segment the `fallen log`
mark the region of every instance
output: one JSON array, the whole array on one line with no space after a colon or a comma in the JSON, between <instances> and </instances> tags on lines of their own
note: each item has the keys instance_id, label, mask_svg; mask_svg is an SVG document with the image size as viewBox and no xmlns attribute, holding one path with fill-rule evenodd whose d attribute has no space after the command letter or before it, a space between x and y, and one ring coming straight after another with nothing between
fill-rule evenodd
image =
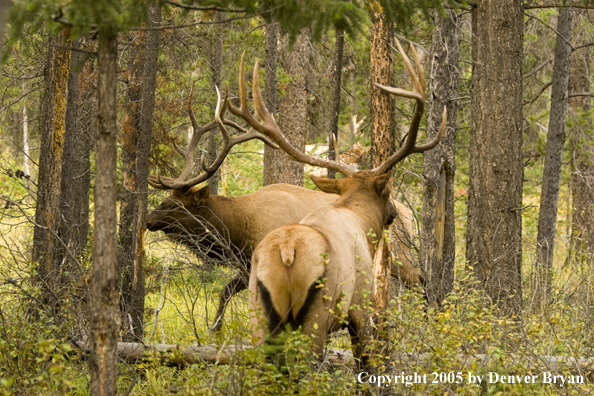
<instances>
[{"instance_id":1,"label":"fallen log","mask_svg":"<svg viewBox=\"0 0 594 396\"><path fill-rule=\"evenodd\" d=\"M204 362L220 364L230 364L235 354L239 351L251 349L251 345L195 345L185 346L178 344L146 344L127 342L118 342L117 347L118 358L131 362L140 360L157 359L167 365L181 366ZM516 361L521 360L530 362L535 366L554 372L560 371L564 367L570 371L583 375L589 374L594 371L594 357L550 356L523 356L511 355L505 360ZM478 354L470 355L458 354L456 367L447 367L448 370L471 370L475 367L488 367L494 359L486 354ZM347 349L327 349L322 359L324 363L350 365L354 363L352 351ZM431 362L435 355L428 353L411 354L405 353L391 355L391 360L397 364L401 362L407 365L425 365ZM77 341L76 346L82 351L86 353L90 350L88 345Z\"/></svg>"}]
</instances>

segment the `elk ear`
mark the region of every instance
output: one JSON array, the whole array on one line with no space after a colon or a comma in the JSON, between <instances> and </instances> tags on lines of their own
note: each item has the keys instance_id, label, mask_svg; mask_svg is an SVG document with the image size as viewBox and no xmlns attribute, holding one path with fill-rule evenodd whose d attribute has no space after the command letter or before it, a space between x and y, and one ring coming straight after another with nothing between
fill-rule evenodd
<instances>
[{"instance_id":1,"label":"elk ear","mask_svg":"<svg viewBox=\"0 0 594 396\"><path fill-rule=\"evenodd\" d=\"M340 179L332 179L324 177L317 177L312 175L310 178L319 189L326 193L341 194L340 183Z\"/></svg>"},{"instance_id":2,"label":"elk ear","mask_svg":"<svg viewBox=\"0 0 594 396\"><path fill-rule=\"evenodd\" d=\"M389 183L391 179L390 175L391 174L387 173L379 176L374 180L374 186L377 193L381 196L385 194L387 190L391 189L391 183Z\"/></svg>"},{"instance_id":3,"label":"elk ear","mask_svg":"<svg viewBox=\"0 0 594 396\"><path fill-rule=\"evenodd\" d=\"M209 186L207 185L194 192L192 192L193 194L192 199L196 205L197 204L199 203L203 200L208 198L209 196Z\"/></svg>"}]
</instances>

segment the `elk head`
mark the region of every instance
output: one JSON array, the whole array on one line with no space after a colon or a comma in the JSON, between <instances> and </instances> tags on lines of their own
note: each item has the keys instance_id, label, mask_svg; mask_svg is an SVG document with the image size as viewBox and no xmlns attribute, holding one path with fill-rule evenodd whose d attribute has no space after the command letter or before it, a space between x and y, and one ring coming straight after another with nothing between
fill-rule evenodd
<instances>
[{"instance_id":1,"label":"elk head","mask_svg":"<svg viewBox=\"0 0 594 396\"><path fill-rule=\"evenodd\" d=\"M156 189L173 190L170 196L165 199L160 205L147 215L146 226L151 231L161 230L176 240L186 245L195 251L199 250L196 243L206 250L208 256L217 256L212 258L220 258L216 247L217 241L211 238L221 238L228 242L227 230L214 213L208 208L209 196L208 187L198 188L198 184L207 180L218 170L234 145L253 139L259 139L273 147L278 147L266 137L261 135L254 129L247 130L233 122L223 119L226 108L226 101L222 101L217 87L217 104L215 112L215 120L204 126L199 125L192 110L191 103L194 88L193 85L188 99L187 106L194 132L185 150L175 145L174 148L185 158L185 167L177 178L164 177L157 175L150 175L148 180L150 185ZM194 152L203 135L218 127L222 137L222 148L210 165L206 164L203 155L200 162L200 172L196 175L192 175L195 166L194 159ZM229 132L226 126L231 126L241 132L233 137ZM201 237L210 233L206 242L196 241L196 237Z\"/></svg>"}]
</instances>

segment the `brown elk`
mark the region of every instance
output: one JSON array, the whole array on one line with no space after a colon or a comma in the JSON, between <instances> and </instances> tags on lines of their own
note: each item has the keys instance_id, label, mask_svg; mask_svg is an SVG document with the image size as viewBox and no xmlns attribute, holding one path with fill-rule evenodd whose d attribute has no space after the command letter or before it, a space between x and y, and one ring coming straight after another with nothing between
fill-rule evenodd
<instances>
[{"instance_id":1,"label":"brown elk","mask_svg":"<svg viewBox=\"0 0 594 396\"><path fill-rule=\"evenodd\" d=\"M242 196L233 197L211 196L208 191L208 187L199 188L194 186L186 190L177 189L147 216L147 229L154 231L162 230L173 239L187 246L199 256L208 258L217 262L228 261L230 257L240 261L234 263L248 272L253 251L259 242L271 231L283 225L298 223L314 210L328 206L337 200L340 196L286 184L275 184L264 187L256 192ZM412 213L409 208L395 200L397 218L392 228L394 235L393 239L397 247L393 250L401 264L392 267L393 276L400 278L407 287L424 287L424 281L412 263L409 240L412 235ZM243 272L228 283L220 294L218 311L212 329L216 331L220 330L226 304L233 295L247 288L247 275ZM158 188L162 188L159 184L154 184Z\"/></svg>"},{"instance_id":2,"label":"brown elk","mask_svg":"<svg viewBox=\"0 0 594 396\"><path fill-rule=\"evenodd\" d=\"M389 223L395 209L391 206L389 182L391 169L408 155L423 152L432 148L438 143L445 130L446 113L445 109L439 133L433 141L416 147L416 138L424 107L424 78L421 66L413 45L411 48L419 74L418 78L407 56L397 42L413 84L413 91L375 84L381 89L392 94L416 99L416 106L408 134L402 147L375 169L362 171L343 163L309 156L295 149L286 139L265 106L259 89L257 61L254 70L252 94L257 114L262 122L248 109L243 57L240 68L240 109L229 103L231 112L245 119L250 126L271 139L296 161L337 171L345 175L345 179L311 178L322 191L341 195L336 202L327 207L313 211L298 224L282 226L269 233L258 245L252 257L252 267L249 282L250 318L253 333L258 342L263 342L267 330L273 336L283 331L288 323L294 328L302 327L304 333L312 337L313 353L321 353L326 335L346 325L351 336L355 356L360 360L364 358L363 350L370 333L370 323L366 311L374 291L373 264L375 245L384 225Z\"/></svg>"},{"instance_id":3,"label":"brown elk","mask_svg":"<svg viewBox=\"0 0 594 396\"><path fill-rule=\"evenodd\" d=\"M217 114L214 121L203 127L199 126L191 109L191 92L188 101L188 111L195 131L186 149L175 148L185 157L185 168L177 179L150 175L149 182L156 189L172 189L173 193L147 216L147 229L151 231L163 231L174 240L188 247L201 258L207 258L219 263L229 261L243 271L225 286L219 297L219 304L212 330L219 331L222 326L222 319L227 303L232 296L248 287L248 276L253 250L266 234L282 225L298 223L313 210L328 206L338 199L338 195L315 191L292 185L278 184L267 186L254 193L236 197L210 196L207 187L199 188L195 185L208 179L218 168L233 145L254 138L263 139L253 132L240 138L230 138L224 124L229 124L240 130L236 125L223 119L222 112L226 106L217 106ZM409 239L412 234L412 214L408 208L395 200L398 221L393 226L394 241L398 246L394 250L401 264L393 266L392 273L410 287L424 287L424 280L412 264ZM223 149L210 167L200 164L205 172L197 176L192 176L193 152L203 134L218 126L223 134L225 144Z\"/></svg>"}]
</instances>

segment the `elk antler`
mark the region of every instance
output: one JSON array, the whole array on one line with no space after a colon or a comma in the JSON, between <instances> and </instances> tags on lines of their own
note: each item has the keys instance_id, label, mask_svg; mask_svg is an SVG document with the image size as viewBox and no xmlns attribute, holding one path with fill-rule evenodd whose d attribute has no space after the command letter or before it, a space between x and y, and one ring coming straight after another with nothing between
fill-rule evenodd
<instances>
[{"instance_id":1,"label":"elk antler","mask_svg":"<svg viewBox=\"0 0 594 396\"><path fill-rule=\"evenodd\" d=\"M235 107L231 102L228 105L232 113L245 119L251 127L263 134L277 143L280 148L296 161L314 166L330 169L341 173L346 176L352 175L357 172L357 166L346 164L335 161L310 156L297 150L289 143L276 123L273 116L268 112L263 101L259 87L258 70L258 61L256 60L254 68L252 93L257 113L264 122L260 123L255 116L251 113L248 107L247 100L247 89L244 76L244 53L241 59L239 81L240 103L240 108Z\"/></svg>"},{"instance_id":2,"label":"elk antler","mask_svg":"<svg viewBox=\"0 0 594 396\"><path fill-rule=\"evenodd\" d=\"M425 82L423 69L415 49L411 42L410 47L419 75L415 74L414 70L408 57L402 48L397 38L396 43L410 76L413 86L413 90L411 91L375 83L374 85L386 92L399 96L415 99L417 103L405 142L403 146L380 165L372 170L373 173L382 174L387 172L397 163L401 161L410 154L415 153L421 153L434 147L438 144L446 129L447 111L445 107L444 108L440 129L436 137L430 142L419 146L415 146L419 127L424 109L425 101Z\"/></svg>"},{"instance_id":3,"label":"elk antler","mask_svg":"<svg viewBox=\"0 0 594 396\"><path fill-rule=\"evenodd\" d=\"M176 178L162 177L149 175L149 184L155 188L160 189L167 189L184 190L205 181L215 174L234 145L253 139L259 139L271 147L278 148L278 146L267 138L259 134L253 129L247 130L231 121L224 120L223 116L226 110L227 99L223 102L221 98L219 90L215 87L217 94L217 103L215 111L215 120L202 127L199 126L191 106L191 99L193 94L194 84L188 99L188 111L193 126L194 132L190 141L185 151L176 146L176 150L185 157L185 167L181 174ZM194 165L193 154L196 147L200 141L203 134L217 127L218 126L223 138L223 146L219 153L210 166L205 165L204 156L201 156L201 168L204 172L192 178L188 179L192 172ZM244 133L231 137L226 127L227 124Z\"/></svg>"}]
</instances>

